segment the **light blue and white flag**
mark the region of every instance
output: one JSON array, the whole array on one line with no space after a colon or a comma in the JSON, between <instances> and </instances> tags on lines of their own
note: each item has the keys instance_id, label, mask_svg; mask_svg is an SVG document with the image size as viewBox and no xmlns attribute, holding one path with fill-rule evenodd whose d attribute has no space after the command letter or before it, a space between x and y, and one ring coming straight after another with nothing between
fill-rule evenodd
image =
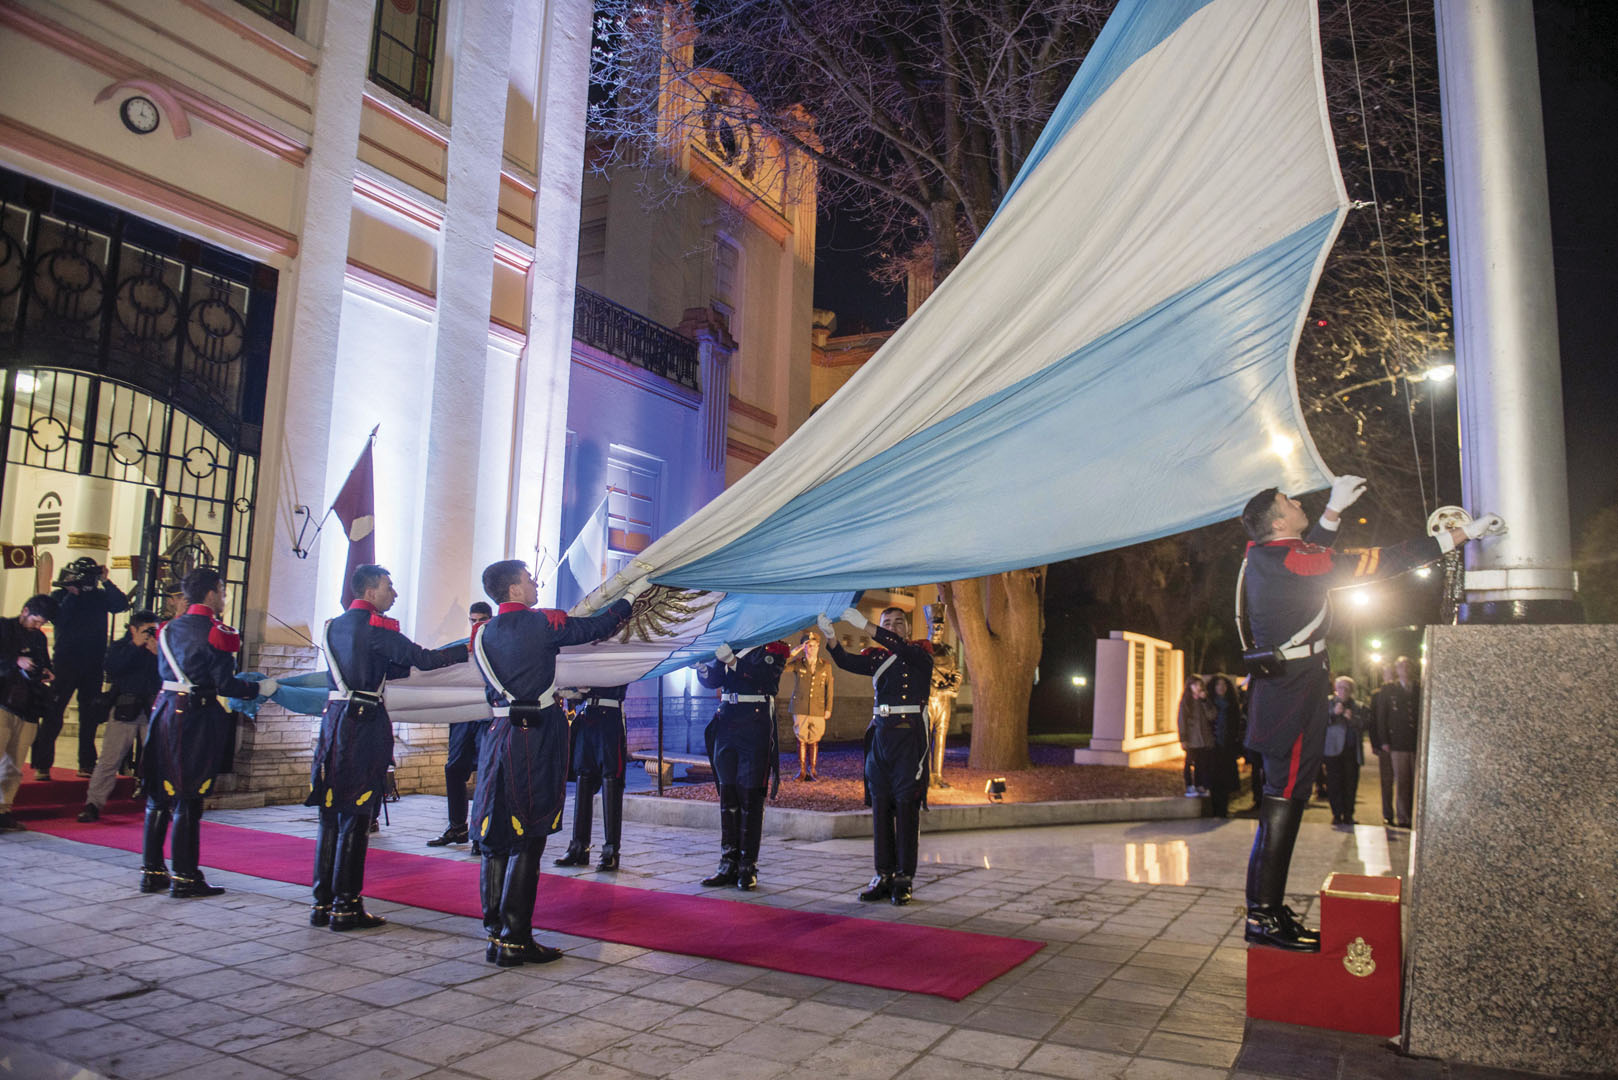
<instances>
[{"instance_id":1,"label":"light blue and white flag","mask_svg":"<svg viewBox=\"0 0 1618 1080\"><path fill-rule=\"evenodd\" d=\"M1233 517L1253 493L1273 484L1294 493L1326 486L1331 475L1308 436L1291 362L1314 286L1346 209L1321 77L1315 0L1123 0L1103 30L986 231L954 272L845 387L751 473L641 554L579 606L594 611L644 575L666 587L641 598L627 640L563 652L563 684L613 685L700 659L722 640L738 647L777 637L844 606L855 590L973 577L1108 550ZM391 712L396 692L407 693L418 677L388 686ZM456 680L450 669L419 678Z\"/></svg>"}]
</instances>

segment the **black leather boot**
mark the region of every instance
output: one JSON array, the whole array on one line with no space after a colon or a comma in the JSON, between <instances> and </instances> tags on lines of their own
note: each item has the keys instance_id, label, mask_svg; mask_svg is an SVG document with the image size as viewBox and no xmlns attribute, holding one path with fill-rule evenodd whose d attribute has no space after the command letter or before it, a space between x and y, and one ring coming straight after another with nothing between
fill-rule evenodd
<instances>
[{"instance_id":1,"label":"black leather boot","mask_svg":"<svg viewBox=\"0 0 1618 1080\"><path fill-rule=\"evenodd\" d=\"M714 874L702 880L699 884L708 887L733 886L737 881L740 852L740 805L739 788L734 785L719 784L721 839L722 857Z\"/></svg>"},{"instance_id":2,"label":"black leather boot","mask_svg":"<svg viewBox=\"0 0 1618 1080\"><path fill-rule=\"evenodd\" d=\"M198 797L177 800L174 811L171 846L172 855L171 896L177 898L207 897L222 894L225 889L207 884L200 870L200 827L202 812L202 799Z\"/></svg>"},{"instance_id":3,"label":"black leather boot","mask_svg":"<svg viewBox=\"0 0 1618 1080\"><path fill-rule=\"evenodd\" d=\"M1299 951L1320 951L1319 932L1303 925L1292 910L1284 904L1285 887L1292 853L1306 800L1289 800L1282 797L1265 795L1260 808L1259 824L1250 858L1247 880L1247 915L1245 939L1249 943Z\"/></svg>"},{"instance_id":4,"label":"black leather boot","mask_svg":"<svg viewBox=\"0 0 1618 1080\"><path fill-rule=\"evenodd\" d=\"M765 789L743 789L741 793L742 800L740 820L742 834L736 886L741 891L752 891L757 888L758 882L757 862L762 834L762 823L766 793Z\"/></svg>"},{"instance_id":5,"label":"black leather boot","mask_svg":"<svg viewBox=\"0 0 1618 1080\"><path fill-rule=\"evenodd\" d=\"M333 931L346 931L375 928L385 924L386 918L368 913L364 908L362 895L365 863L371 819L369 814L342 814L337 838L335 896L328 924Z\"/></svg>"},{"instance_id":6,"label":"black leather boot","mask_svg":"<svg viewBox=\"0 0 1618 1080\"><path fill-rule=\"evenodd\" d=\"M575 801L572 837L565 854L553 864L559 867L585 866L589 864L590 838L592 825L593 797L600 784L600 777L580 773L575 785Z\"/></svg>"},{"instance_id":7,"label":"black leather boot","mask_svg":"<svg viewBox=\"0 0 1618 1080\"><path fill-rule=\"evenodd\" d=\"M902 906L911 902L913 883L918 861L920 798L903 800L894 807L894 834L896 869L893 879L891 901L896 906Z\"/></svg>"},{"instance_id":8,"label":"black leather boot","mask_svg":"<svg viewBox=\"0 0 1618 1080\"><path fill-rule=\"evenodd\" d=\"M863 902L874 902L890 898L892 891L893 877L891 873L882 873L878 872L870 881L867 889L858 894L858 899Z\"/></svg>"},{"instance_id":9,"label":"black leather boot","mask_svg":"<svg viewBox=\"0 0 1618 1080\"><path fill-rule=\"evenodd\" d=\"M312 893L312 903L309 919L312 927L324 927L329 925L332 904L335 896L336 853L339 830L338 816L334 811L321 809L318 818Z\"/></svg>"},{"instance_id":10,"label":"black leather boot","mask_svg":"<svg viewBox=\"0 0 1618 1080\"><path fill-rule=\"evenodd\" d=\"M166 891L170 888L171 881L164 855L164 848L171 818L171 810L159 806L155 799L148 799L145 814L142 854L142 871L139 889L143 893L154 893Z\"/></svg>"},{"instance_id":11,"label":"black leather boot","mask_svg":"<svg viewBox=\"0 0 1618 1080\"><path fill-rule=\"evenodd\" d=\"M619 869L619 852L621 839L624 780L608 778L602 782L603 826L603 844L600 860L596 868L598 872L611 872Z\"/></svg>"},{"instance_id":12,"label":"black leather boot","mask_svg":"<svg viewBox=\"0 0 1618 1080\"><path fill-rule=\"evenodd\" d=\"M498 960L498 942L502 928L501 905L509 861L507 855L495 855L485 852L480 869L480 893L482 912L482 922L487 938L486 961L492 963Z\"/></svg>"},{"instance_id":13,"label":"black leather boot","mask_svg":"<svg viewBox=\"0 0 1618 1080\"><path fill-rule=\"evenodd\" d=\"M890 879L897 868L894 834L894 808L892 802L873 793L872 804L873 851L874 870L877 874Z\"/></svg>"},{"instance_id":14,"label":"black leather boot","mask_svg":"<svg viewBox=\"0 0 1618 1080\"><path fill-rule=\"evenodd\" d=\"M496 962L499 967L512 967L527 963L546 963L561 958L561 951L535 942L532 936L532 918L537 895L539 873L546 839L541 836L536 838L525 838L522 846L511 860L501 904L501 935L498 941Z\"/></svg>"}]
</instances>

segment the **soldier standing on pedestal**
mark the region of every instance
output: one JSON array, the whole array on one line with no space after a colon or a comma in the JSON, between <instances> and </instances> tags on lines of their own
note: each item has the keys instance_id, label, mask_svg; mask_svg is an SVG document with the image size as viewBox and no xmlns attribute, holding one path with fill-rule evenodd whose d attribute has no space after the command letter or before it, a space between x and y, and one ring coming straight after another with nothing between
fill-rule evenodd
<instances>
[{"instance_id":1,"label":"soldier standing on pedestal","mask_svg":"<svg viewBox=\"0 0 1618 1080\"><path fill-rule=\"evenodd\" d=\"M225 889L207 884L199 868L200 823L203 798L212 787L232 720L217 698L226 697L249 701L273 694L279 683L268 678L255 682L236 677L236 654L240 647L239 633L218 619L225 606L225 585L218 569L205 567L188 572L181 584L188 606L183 614L160 627L158 663L162 684L152 711L143 761L143 785L147 798L140 891L150 893L169 888L177 898L213 896ZM165 865L163 851L172 815L172 875Z\"/></svg>"},{"instance_id":2,"label":"soldier standing on pedestal","mask_svg":"<svg viewBox=\"0 0 1618 1080\"><path fill-rule=\"evenodd\" d=\"M400 623L386 616L398 597L388 570L375 564L361 564L352 572L349 585L355 598L345 613L327 622L321 642L328 669L329 696L312 765L308 805L319 809L310 924L343 931L381 926L385 920L364 911L362 891L369 831L392 758L393 731L382 697L386 679L406 677L412 668L428 671L468 661L467 650L457 645L434 651L415 644L400 632Z\"/></svg>"},{"instance_id":3,"label":"soldier standing on pedestal","mask_svg":"<svg viewBox=\"0 0 1618 1080\"><path fill-rule=\"evenodd\" d=\"M829 641L832 659L846 671L872 676L875 700L872 720L865 737L865 777L868 804L872 807L875 875L858 899L868 902L889 899L896 907L910 903L919 850L919 814L926 791L929 759L926 710L932 684L932 654L930 641L908 641L909 621L905 611L893 606L883 611L880 626L872 626L856 608L845 609L841 618L879 642L855 657L839 645L828 617L819 616L819 625Z\"/></svg>"},{"instance_id":4,"label":"soldier standing on pedestal","mask_svg":"<svg viewBox=\"0 0 1618 1080\"><path fill-rule=\"evenodd\" d=\"M618 630L631 615L634 599L651 586L642 578L622 598L592 617L571 618L563 611L534 609L539 589L526 564L518 559L493 563L483 571L484 592L499 605L495 617L474 629L473 656L486 684L494 720L480 751L471 825L482 847L481 893L484 926L490 938L485 958L504 967L553 961L562 953L533 941L532 924L541 861L547 836L559 830L565 802L569 743L567 720L556 700L555 661L561 647L603 640Z\"/></svg>"},{"instance_id":5,"label":"soldier standing on pedestal","mask_svg":"<svg viewBox=\"0 0 1618 1080\"><path fill-rule=\"evenodd\" d=\"M1244 649L1250 660L1261 651L1269 655L1266 670L1253 673L1246 744L1264 755L1264 794L1247 876L1246 941L1298 951L1319 951L1319 932L1303 925L1284 901L1288 869L1301 818L1323 757L1331 685L1325 643L1331 589L1395 575L1431 562L1469 540L1506 531L1500 517L1488 514L1464 526L1392 546L1340 553L1333 550L1341 513L1364 492L1364 479L1344 475L1334 480L1326 511L1312 528L1299 502L1270 487L1254 496L1243 509L1242 522L1250 538L1243 570L1244 591L1237 601L1250 614L1253 647Z\"/></svg>"},{"instance_id":6,"label":"soldier standing on pedestal","mask_svg":"<svg viewBox=\"0 0 1618 1080\"><path fill-rule=\"evenodd\" d=\"M779 784L779 758L773 702L789 650L781 641L735 652L728 644L721 644L715 653L715 662L696 665L700 684L723 692L721 704L705 731L705 740L720 799L722 858L714 874L700 881L706 887L734 886L746 892L757 888L757 865L767 784Z\"/></svg>"},{"instance_id":7,"label":"soldier standing on pedestal","mask_svg":"<svg viewBox=\"0 0 1618 1080\"><path fill-rule=\"evenodd\" d=\"M599 790L602 794L603 844L598 872L610 872L619 869L623 798L628 756L623 704L627 686L588 688L578 704L571 732L573 771L576 775L573 835L566 854L554 864L563 867L588 865L594 794Z\"/></svg>"}]
</instances>

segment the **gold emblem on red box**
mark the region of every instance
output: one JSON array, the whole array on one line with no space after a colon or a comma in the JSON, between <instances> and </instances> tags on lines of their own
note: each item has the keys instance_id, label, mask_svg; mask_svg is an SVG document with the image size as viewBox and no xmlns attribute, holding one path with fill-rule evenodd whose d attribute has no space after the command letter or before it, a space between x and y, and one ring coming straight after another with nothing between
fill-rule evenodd
<instances>
[{"instance_id":1,"label":"gold emblem on red box","mask_svg":"<svg viewBox=\"0 0 1618 1080\"><path fill-rule=\"evenodd\" d=\"M1347 948L1342 964L1348 972L1357 977L1367 977L1375 971L1376 964L1372 957L1372 950L1362 937L1358 937Z\"/></svg>"}]
</instances>

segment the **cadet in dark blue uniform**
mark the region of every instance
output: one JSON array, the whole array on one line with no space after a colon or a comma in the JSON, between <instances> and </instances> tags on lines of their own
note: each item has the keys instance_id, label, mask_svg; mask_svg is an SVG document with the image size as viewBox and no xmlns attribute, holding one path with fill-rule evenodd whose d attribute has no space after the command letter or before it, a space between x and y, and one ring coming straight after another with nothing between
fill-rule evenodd
<instances>
[{"instance_id":1,"label":"cadet in dark blue uniform","mask_svg":"<svg viewBox=\"0 0 1618 1080\"><path fill-rule=\"evenodd\" d=\"M715 776L720 801L722 858L716 872L700 883L710 887L733 885L747 892L757 887L757 864L767 786L773 775L778 785L778 752L773 702L790 649L782 643L774 642L736 652L722 643L713 662L697 665L698 678L703 686L722 690L722 702L705 731L706 748Z\"/></svg>"},{"instance_id":2,"label":"cadet in dark blue uniform","mask_svg":"<svg viewBox=\"0 0 1618 1080\"><path fill-rule=\"evenodd\" d=\"M361 894L369 830L393 754L393 730L381 695L386 679L406 677L411 669L432 670L468 661L467 651L459 645L436 651L421 648L400 632L399 623L385 615L398 597L387 570L375 564L361 564L351 574L350 588L356 597L345 614L326 622L322 644L328 668L329 696L312 765L308 805L319 809L310 924L342 931L380 926L386 921L365 911Z\"/></svg>"},{"instance_id":3,"label":"cadet in dark blue uniform","mask_svg":"<svg viewBox=\"0 0 1618 1080\"><path fill-rule=\"evenodd\" d=\"M571 618L559 610L536 610L537 584L523 561L508 560L491 564L483 573L483 589L498 606L496 616L473 631L473 656L484 678L494 720L479 753L477 787L472 810L473 828L483 850L481 890L484 925L489 935L488 959L504 967L553 961L562 954L532 940L532 922L541 860L547 835L559 831L565 800L569 746L567 720L556 700L555 663L560 647L602 640L616 632L631 615L633 599L649 586L640 581L621 599L593 617Z\"/></svg>"},{"instance_id":4,"label":"cadet in dark blue uniform","mask_svg":"<svg viewBox=\"0 0 1618 1080\"><path fill-rule=\"evenodd\" d=\"M428 846L439 847L466 843L471 839L468 827L469 792L468 781L475 770L482 740L490 725L490 720L484 720L449 724L448 752L444 768L446 786L448 823L445 831L439 836L426 842ZM471 604L468 610L469 627L472 632L494 615L488 602L478 601ZM479 846L474 840L471 853L476 856L482 854ZM467 644L468 656L472 647L470 637Z\"/></svg>"},{"instance_id":5,"label":"cadet in dark blue uniform","mask_svg":"<svg viewBox=\"0 0 1618 1080\"><path fill-rule=\"evenodd\" d=\"M163 681L152 711L143 763L143 786L147 795L141 891L148 893L170 888L174 897L212 896L225 890L207 884L199 868L199 837L203 798L212 787L232 720L217 697L249 700L275 692L276 680L249 681L236 677L236 653L240 647L239 634L217 618L225 604L225 586L218 570L206 566L189 572L181 584L188 606L185 613L165 624L159 631L159 673ZM172 814L172 875L164 865L163 847Z\"/></svg>"},{"instance_id":6,"label":"cadet in dark blue uniform","mask_svg":"<svg viewBox=\"0 0 1618 1080\"><path fill-rule=\"evenodd\" d=\"M888 899L897 907L910 902L918 859L920 810L928 784L928 726L925 711L931 693L932 651L930 641L910 641L908 614L894 606L883 611L880 626L872 626L856 608L845 610L841 619L870 634L879 644L855 656L840 647L830 620L824 614L818 619L835 663L844 670L873 677L874 713L866 733L864 770L868 802L872 809L875 875L858 899L869 902Z\"/></svg>"},{"instance_id":7,"label":"cadet in dark blue uniform","mask_svg":"<svg viewBox=\"0 0 1618 1080\"><path fill-rule=\"evenodd\" d=\"M1393 576L1434 560L1468 540L1505 530L1500 518L1489 514L1465 527L1387 547L1351 552L1333 552L1340 514L1363 493L1365 480L1345 475L1334 481L1327 509L1313 529L1299 503L1270 487L1251 499L1241 518L1250 538L1243 572L1245 609L1251 622L1254 649L1276 649L1283 663L1280 675L1252 677L1246 745L1264 755L1264 795L1247 877L1246 941L1301 951L1319 951L1319 932L1304 926L1283 902L1289 862L1312 782L1321 768L1331 686L1325 642L1330 589Z\"/></svg>"},{"instance_id":8,"label":"cadet in dark blue uniform","mask_svg":"<svg viewBox=\"0 0 1618 1080\"><path fill-rule=\"evenodd\" d=\"M576 777L573 834L566 854L554 863L558 866L584 866L589 862L593 798L597 789L602 792L603 844L598 872L618 870L624 787L628 755L623 703L627 686L586 688L576 710L571 730L572 770Z\"/></svg>"}]
</instances>

